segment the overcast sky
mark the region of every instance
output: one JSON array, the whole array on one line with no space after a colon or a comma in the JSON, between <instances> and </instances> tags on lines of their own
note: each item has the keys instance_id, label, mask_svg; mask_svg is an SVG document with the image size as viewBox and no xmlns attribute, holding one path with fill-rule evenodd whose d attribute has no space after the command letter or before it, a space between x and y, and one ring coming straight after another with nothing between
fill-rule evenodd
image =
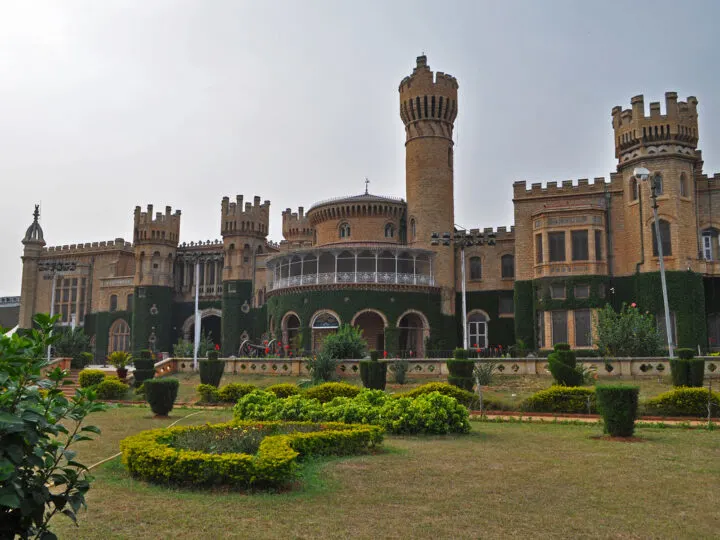
<instances>
[{"instance_id":1,"label":"overcast sky","mask_svg":"<svg viewBox=\"0 0 720 540\"><path fill-rule=\"evenodd\" d=\"M398 83L411 72L417 55L426 52L431 69L456 75L459 82L459 113L456 125L455 183L456 223L468 227L512 225L512 183L517 180L538 182L607 176L615 169L610 112L614 104L628 108L632 96L643 92L647 102L663 99L664 91L677 90L680 100L694 94L699 99L700 139L707 173L720 172L720 46L717 35L720 1L467 1L224 1L220 0L58 1L2 0L0 4L0 225L0 296L20 294L22 238L36 203L42 203L42 225L48 246L132 237L132 213L135 205L181 208L183 241L220 238L220 199L237 194L271 200L270 238L281 240L281 211L333 196L361 193L367 175L371 192L404 197L404 133L398 113Z\"/></svg>"}]
</instances>

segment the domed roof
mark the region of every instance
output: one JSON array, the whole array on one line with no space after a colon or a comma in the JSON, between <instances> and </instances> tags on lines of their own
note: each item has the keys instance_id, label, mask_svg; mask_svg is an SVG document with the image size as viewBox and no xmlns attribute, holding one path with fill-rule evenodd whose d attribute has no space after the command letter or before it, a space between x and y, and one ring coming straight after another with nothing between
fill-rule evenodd
<instances>
[{"instance_id":1,"label":"domed roof","mask_svg":"<svg viewBox=\"0 0 720 540\"><path fill-rule=\"evenodd\" d=\"M41 227L38 220L39 218L39 205L35 205L35 209L33 214L34 218L32 223L27 230L23 239L22 243L38 243L45 244L44 239L44 235Z\"/></svg>"},{"instance_id":2,"label":"domed roof","mask_svg":"<svg viewBox=\"0 0 720 540\"><path fill-rule=\"evenodd\" d=\"M358 195L342 197L338 197L321 201L312 205L308 211L308 213L322 206L340 204L367 203L379 203L406 204L403 198L383 196L371 194L367 192Z\"/></svg>"}]
</instances>

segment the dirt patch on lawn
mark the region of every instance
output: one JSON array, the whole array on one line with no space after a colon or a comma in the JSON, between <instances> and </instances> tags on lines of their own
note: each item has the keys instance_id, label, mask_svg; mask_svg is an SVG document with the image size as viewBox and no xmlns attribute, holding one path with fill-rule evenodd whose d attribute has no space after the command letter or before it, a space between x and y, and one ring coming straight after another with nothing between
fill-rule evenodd
<instances>
[{"instance_id":1,"label":"dirt patch on lawn","mask_svg":"<svg viewBox=\"0 0 720 540\"><path fill-rule=\"evenodd\" d=\"M589 438L596 440L603 440L615 442L619 442L634 443L645 442L648 440L643 438L631 436L632 437L621 437L606 435L596 435Z\"/></svg>"}]
</instances>

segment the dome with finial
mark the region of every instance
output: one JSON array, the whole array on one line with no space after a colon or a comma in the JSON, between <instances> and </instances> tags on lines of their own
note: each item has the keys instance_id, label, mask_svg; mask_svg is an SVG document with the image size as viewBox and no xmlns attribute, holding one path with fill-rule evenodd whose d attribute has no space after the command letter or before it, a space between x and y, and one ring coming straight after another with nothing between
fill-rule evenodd
<instances>
[{"instance_id":1,"label":"dome with finial","mask_svg":"<svg viewBox=\"0 0 720 540\"><path fill-rule=\"evenodd\" d=\"M35 205L35 209L33 214L34 218L32 223L29 227L26 232L23 240L23 244L30 243L36 243L45 244L44 239L44 235L41 227L39 223L39 205Z\"/></svg>"}]
</instances>

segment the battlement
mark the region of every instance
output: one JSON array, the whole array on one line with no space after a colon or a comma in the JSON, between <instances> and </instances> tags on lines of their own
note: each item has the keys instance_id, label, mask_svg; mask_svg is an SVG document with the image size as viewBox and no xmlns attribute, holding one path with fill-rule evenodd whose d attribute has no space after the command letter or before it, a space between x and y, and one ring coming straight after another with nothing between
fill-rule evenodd
<instances>
[{"instance_id":1,"label":"battlement","mask_svg":"<svg viewBox=\"0 0 720 540\"><path fill-rule=\"evenodd\" d=\"M135 243L161 243L173 245L177 245L179 239L181 211L177 209L173 214L171 206L165 206L165 213L157 212L153 217L153 205L148 203L146 212L142 212L140 206L136 206L134 213L134 239Z\"/></svg>"},{"instance_id":2,"label":"battlement","mask_svg":"<svg viewBox=\"0 0 720 540\"><path fill-rule=\"evenodd\" d=\"M312 241L313 235L313 229L307 216L305 215L303 207L299 207L297 212L293 212L288 208L282 212L282 227L283 237L289 241Z\"/></svg>"},{"instance_id":3,"label":"battlement","mask_svg":"<svg viewBox=\"0 0 720 540\"><path fill-rule=\"evenodd\" d=\"M230 202L229 196L223 197L221 207L221 233L223 236L234 235L244 235L264 237L268 234L269 221L270 201L266 200L261 204L261 197L255 196L252 203L248 201L243 204L243 195L237 195L235 202Z\"/></svg>"},{"instance_id":4,"label":"battlement","mask_svg":"<svg viewBox=\"0 0 720 540\"><path fill-rule=\"evenodd\" d=\"M84 254L92 252L115 250L132 251L132 244L121 238L117 238L113 240L88 243L76 244L57 246L50 246L43 248L43 253L58 255L65 255Z\"/></svg>"},{"instance_id":5,"label":"battlement","mask_svg":"<svg viewBox=\"0 0 720 540\"><path fill-rule=\"evenodd\" d=\"M400 100L400 116L405 124L419 120L429 119L453 123L457 115L457 97L458 83L454 76L441 72L433 73L427 64L427 59L424 55L417 58L417 64L413 71L412 75L403 78L399 86Z\"/></svg>"},{"instance_id":6,"label":"battlement","mask_svg":"<svg viewBox=\"0 0 720 540\"><path fill-rule=\"evenodd\" d=\"M711 190L720 190L720 173L717 173L709 177L707 174L696 175L695 179L698 190L702 191Z\"/></svg>"},{"instance_id":7,"label":"battlement","mask_svg":"<svg viewBox=\"0 0 720 540\"><path fill-rule=\"evenodd\" d=\"M476 237L482 234L481 238L485 240L494 236L496 241L509 240L514 240L515 236L515 225L509 227L503 226L499 226L496 228L490 227L486 227L482 229L471 229L467 232Z\"/></svg>"},{"instance_id":8,"label":"battlement","mask_svg":"<svg viewBox=\"0 0 720 540\"><path fill-rule=\"evenodd\" d=\"M665 92L665 114L661 114L661 102L651 102L649 106L649 117L645 113L644 95L634 96L631 100L631 108L623 110L619 105L612 108L612 123L615 134L616 155L619 159L621 154L639 145L660 142L671 142L696 147L698 140L698 132L697 97L689 96L686 101L678 101L677 92Z\"/></svg>"},{"instance_id":9,"label":"battlement","mask_svg":"<svg viewBox=\"0 0 720 540\"><path fill-rule=\"evenodd\" d=\"M211 240L183 242L178 246L179 251L181 250L200 249L204 248L219 249L223 249L224 244L220 239Z\"/></svg>"},{"instance_id":10,"label":"battlement","mask_svg":"<svg viewBox=\"0 0 720 540\"><path fill-rule=\"evenodd\" d=\"M525 181L518 181L513 183L513 196L515 200L527 198L542 197L557 195L567 196L568 195L595 195L603 193L608 188L610 188L615 181L622 182L621 178L613 179L609 182L603 177L595 177L592 184L587 178L577 180L577 184L571 180L567 180L559 182L547 182L545 186L541 183L532 183L529 190Z\"/></svg>"}]
</instances>

